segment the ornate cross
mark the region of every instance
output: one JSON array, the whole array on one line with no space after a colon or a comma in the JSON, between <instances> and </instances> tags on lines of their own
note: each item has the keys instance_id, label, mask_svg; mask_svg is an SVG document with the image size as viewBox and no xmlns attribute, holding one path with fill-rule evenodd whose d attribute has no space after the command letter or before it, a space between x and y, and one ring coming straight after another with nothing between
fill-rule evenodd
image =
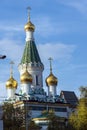
<instances>
[{"instance_id":1,"label":"ornate cross","mask_svg":"<svg viewBox=\"0 0 87 130\"><path fill-rule=\"evenodd\" d=\"M52 73L52 60L54 60L50 57L48 60L50 61L50 73Z\"/></svg>"},{"instance_id":2,"label":"ornate cross","mask_svg":"<svg viewBox=\"0 0 87 130\"><path fill-rule=\"evenodd\" d=\"M13 74L13 68L14 62L12 60L10 63L11 67L10 68L10 75L12 78Z\"/></svg>"},{"instance_id":3,"label":"ornate cross","mask_svg":"<svg viewBox=\"0 0 87 130\"><path fill-rule=\"evenodd\" d=\"M31 8L29 7L27 7L28 13L28 23L30 20L30 12Z\"/></svg>"}]
</instances>

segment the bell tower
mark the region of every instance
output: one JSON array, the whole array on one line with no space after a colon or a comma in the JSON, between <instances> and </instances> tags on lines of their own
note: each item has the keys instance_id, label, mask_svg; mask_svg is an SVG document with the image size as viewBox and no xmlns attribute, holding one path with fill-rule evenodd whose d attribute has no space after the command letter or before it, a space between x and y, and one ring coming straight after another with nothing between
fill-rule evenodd
<instances>
[{"instance_id":1,"label":"bell tower","mask_svg":"<svg viewBox=\"0 0 87 130\"><path fill-rule=\"evenodd\" d=\"M27 70L32 76L32 80L33 78L31 86L34 87L43 87L43 76L42 72L43 74L44 67L43 63L41 61L37 48L35 43L34 36L35 27L34 25L31 21L30 16L30 7L27 8L28 12L28 21L25 25L24 28L26 33L26 37L25 42L26 42L24 50L21 61L18 67L20 74L20 76L24 73L26 68L26 63L27 65Z\"/></svg>"}]
</instances>

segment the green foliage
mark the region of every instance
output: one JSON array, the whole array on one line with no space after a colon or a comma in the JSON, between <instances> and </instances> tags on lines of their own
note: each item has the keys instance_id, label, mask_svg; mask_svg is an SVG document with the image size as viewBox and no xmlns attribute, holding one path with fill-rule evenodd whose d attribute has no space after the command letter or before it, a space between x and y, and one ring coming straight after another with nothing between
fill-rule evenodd
<instances>
[{"instance_id":1,"label":"green foliage","mask_svg":"<svg viewBox=\"0 0 87 130\"><path fill-rule=\"evenodd\" d=\"M57 116L53 114L51 114L51 116L50 114L48 118L49 120L48 129L46 130L65 130L65 120L60 117Z\"/></svg>"},{"instance_id":2,"label":"green foliage","mask_svg":"<svg viewBox=\"0 0 87 130\"><path fill-rule=\"evenodd\" d=\"M79 100L79 103L75 112L71 114L73 115L70 116L69 122L73 127L75 130L87 130L87 87L80 87L81 95L82 98Z\"/></svg>"},{"instance_id":3,"label":"green foliage","mask_svg":"<svg viewBox=\"0 0 87 130\"><path fill-rule=\"evenodd\" d=\"M12 128L14 130L18 130L20 126L22 126L24 124L25 120L25 111L24 113L23 109L18 108L14 108L13 105L14 104L8 103L4 103L3 108L3 118L4 130L7 130L7 128L10 129Z\"/></svg>"},{"instance_id":4,"label":"green foliage","mask_svg":"<svg viewBox=\"0 0 87 130\"><path fill-rule=\"evenodd\" d=\"M87 98L87 87L85 87L81 86L79 89L81 93L81 97L83 98Z\"/></svg>"},{"instance_id":5,"label":"green foliage","mask_svg":"<svg viewBox=\"0 0 87 130\"><path fill-rule=\"evenodd\" d=\"M26 126L25 128L26 124L25 125L26 121L25 119L27 118L25 118L26 116L25 117L27 111L24 109L19 107L15 108L14 108L13 104L9 103L4 103L3 108L3 118L4 126L4 130L26 130ZM41 127L37 125L32 121L30 121L29 125L29 129L27 130L40 130L41 128Z\"/></svg>"},{"instance_id":6,"label":"green foliage","mask_svg":"<svg viewBox=\"0 0 87 130\"><path fill-rule=\"evenodd\" d=\"M35 124L34 121L30 121L29 125L29 129L27 130L40 130L41 128L41 127Z\"/></svg>"}]
</instances>

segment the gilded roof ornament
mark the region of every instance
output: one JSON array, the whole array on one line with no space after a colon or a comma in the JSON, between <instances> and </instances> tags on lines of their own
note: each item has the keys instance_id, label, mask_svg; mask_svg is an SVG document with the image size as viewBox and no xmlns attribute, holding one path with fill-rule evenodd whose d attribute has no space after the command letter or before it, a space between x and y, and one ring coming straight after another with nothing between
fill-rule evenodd
<instances>
[{"instance_id":1,"label":"gilded roof ornament","mask_svg":"<svg viewBox=\"0 0 87 130\"><path fill-rule=\"evenodd\" d=\"M32 76L28 71L27 68L27 62L26 65L25 72L21 75L20 79L21 83L28 83L28 82L32 83L32 79L33 81Z\"/></svg>"},{"instance_id":2,"label":"gilded roof ornament","mask_svg":"<svg viewBox=\"0 0 87 130\"><path fill-rule=\"evenodd\" d=\"M33 23L32 25L32 22L30 20L30 12L31 8L29 7L27 7L28 13L28 21L24 28L26 32L27 31L33 31L34 33L35 27Z\"/></svg>"},{"instance_id":3,"label":"gilded roof ornament","mask_svg":"<svg viewBox=\"0 0 87 130\"><path fill-rule=\"evenodd\" d=\"M29 6L27 7L28 13L28 23L30 20L30 12L31 8Z\"/></svg>"},{"instance_id":4,"label":"gilded roof ornament","mask_svg":"<svg viewBox=\"0 0 87 130\"><path fill-rule=\"evenodd\" d=\"M14 62L12 60L10 63L11 67L10 68L10 77L7 81L6 84L6 88L17 88L18 83L17 82L13 77L13 66Z\"/></svg>"},{"instance_id":5,"label":"gilded roof ornament","mask_svg":"<svg viewBox=\"0 0 87 130\"><path fill-rule=\"evenodd\" d=\"M11 67L10 68L10 77L13 77L13 68L14 62L12 60L10 63Z\"/></svg>"},{"instance_id":6,"label":"gilded roof ornament","mask_svg":"<svg viewBox=\"0 0 87 130\"><path fill-rule=\"evenodd\" d=\"M53 59L51 57L48 59L50 63L50 73L52 73L52 61Z\"/></svg>"},{"instance_id":7,"label":"gilded roof ornament","mask_svg":"<svg viewBox=\"0 0 87 130\"><path fill-rule=\"evenodd\" d=\"M57 86L58 81L56 77L53 75L52 70L52 60L54 60L50 57L48 60L50 61L50 73L48 77L46 79L46 85L48 86L52 86L50 85L54 86Z\"/></svg>"}]
</instances>

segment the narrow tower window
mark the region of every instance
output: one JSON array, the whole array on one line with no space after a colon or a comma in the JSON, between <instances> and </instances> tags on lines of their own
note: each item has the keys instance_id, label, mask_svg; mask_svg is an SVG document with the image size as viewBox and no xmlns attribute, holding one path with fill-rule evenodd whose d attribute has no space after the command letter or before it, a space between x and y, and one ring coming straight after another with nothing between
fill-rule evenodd
<instances>
[{"instance_id":1,"label":"narrow tower window","mask_svg":"<svg viewBox=\"0 0 87 130\"><path fill-rule=\"evenodd\" d=\"M36 85L38 85L38 76L36 74Z\"/></svg>"}]
</instances>

